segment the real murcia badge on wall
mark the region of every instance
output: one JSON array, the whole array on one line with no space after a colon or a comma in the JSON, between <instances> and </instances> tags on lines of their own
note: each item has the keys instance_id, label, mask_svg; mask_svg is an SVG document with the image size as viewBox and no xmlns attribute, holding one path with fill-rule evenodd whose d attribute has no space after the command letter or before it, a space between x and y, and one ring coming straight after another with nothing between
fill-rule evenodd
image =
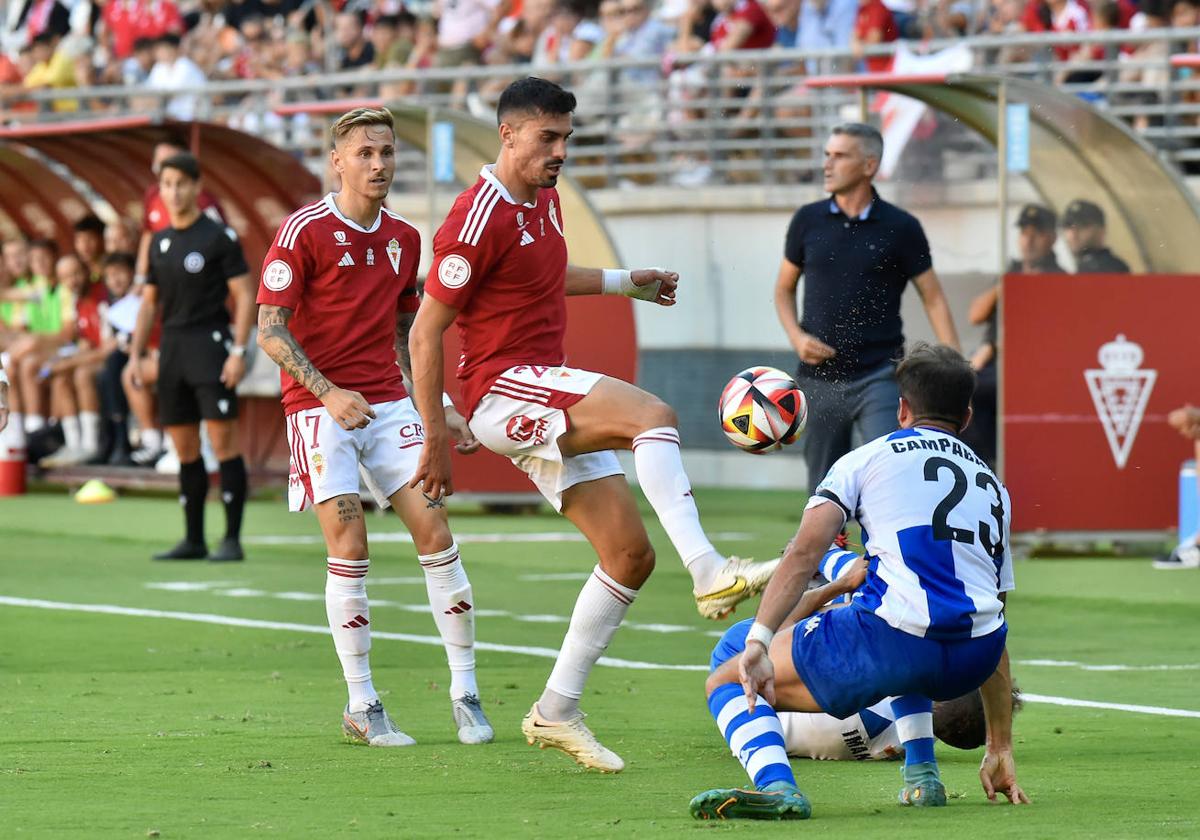
<instances>
[{"instance_id":1,"label":"real murcia badge on wall","mask_svg":"<svg viewBox=\"0 0 1200 840\"><path fill-rule=\"evenodd\" d=\"M1102 369L1087 369L1084 374L1095 408L1100 419L1117 468L1123 470L1137 435L1149 398L1157 377L1157 370L1140 368L1144 355L1141 346L1128 340L1123 334L1118 334L1115 341L1103 344L1097 355Z\"/></svg>"},{"instance_id":2,"label":"real murcia badge on wall","mask_svg":"<svg viewBox=\"0 0 1200 840\"><path fill-rule=\"evenodd\" d=\"M397 239L391 238L386 247L386 253L395 273L398 274L400 261L402 252L402 249Z\"/></svg>"}]
</instances>

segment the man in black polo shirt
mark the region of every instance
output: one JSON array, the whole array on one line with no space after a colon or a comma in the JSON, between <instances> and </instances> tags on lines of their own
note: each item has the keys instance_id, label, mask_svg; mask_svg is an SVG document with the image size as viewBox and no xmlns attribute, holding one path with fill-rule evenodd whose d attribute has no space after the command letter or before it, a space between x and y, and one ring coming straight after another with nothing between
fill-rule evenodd
<instances>
[{"instance_id":1,"label":"man in black polo shirt","mask_svg":"<svg viewBox=\"0 0 1200 840\"><path fill-rule=\"evenodd\" d=\"M997 397L998 313L999 283L974 298L968 311L968 320L975 325L987 323L983 340L969 361L977 373L977 385L973 403L972 424L962 433L962 438L980 458L994 468L997 455ZM1019 259L1009 261L1008 273L1033 274L1066 274L1056 259L1054 248L1057 238L1057 216L1050 208L1039 204L1030 203L1023 206L1017 217Z\"/></svg>"},{"instance_id":2,"label":"man in black polo shirt","mask_svg":"<svg viewBox=\"0 0 1200 840\"><path fill-rule=\"evenodd\" d=\"M898 389L894 377L895 362L903 355L904 340L900 312L902 294L910 281L917 287L937 340L958 349L958 339L944 294L932 266L930 251L922 226L913 216L882 199L871 185L882 157L883 141L878 131L866 124L852 123L836 127L825 146L824 187L831 196L800 208L791 221L775 290L776 312L799 358L798 381L809 400L809 417L804 440L810 490L815 488L835 461L852 448L852 432L856 427L865 442L897 428ZM797 319L797 285L804 274L803 318Z\"/></svg>"},{"instance_id":3,"label":"man in black polo shirt","mask_svg":"<svg viewBox=\"0 0 1200 840\"><path fill-rule=\"evenodd\" d=\"M1062 226L1063 238L1075 259L1077 274L1104 273L1130 273L1129 265L1105 246L1106 224L1103 211L1098 205L1085 200L1077 199L1068 205L1062 216Z\"/></svg>"},{"instance_id":4,"label":"man in black polo shirt","mask_svg":"<svg viewBox=\"0 0 1200 840\"><path fill-rule=\"evenodd\" d=\"M160 560L210 559L223 561L244 559L239 538L247 485L246 471L237 440L237 400L234 389L245 373L245 351L254 313L254 289L236 233L201 212L198 203L200 172L196 158L183 152L164 160L159 171L159 188L171 225L155 234L150 244L149 271L129 352L133 386L142 387L141 362L151 330L161 305L162 331L157 385L161 422L174 444L180 460L179 478L186 525L186 538L173 548L154 557ZM200 420L207 421L208 435L220 463L220 481L226 516L226 536L210 556L205 543L203 521L208 478L200 452ZM232 294L236 308L233 337L225 301Z\"/></svg>"}]
</instances>

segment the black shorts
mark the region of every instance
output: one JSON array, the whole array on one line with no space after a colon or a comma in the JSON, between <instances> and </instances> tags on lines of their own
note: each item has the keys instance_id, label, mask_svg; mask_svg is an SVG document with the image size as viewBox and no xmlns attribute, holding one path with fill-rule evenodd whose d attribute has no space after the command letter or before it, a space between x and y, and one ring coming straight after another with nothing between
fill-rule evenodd
<instances>
[{"instance_id":1,"label":"black shorts","mask_svg":"<svg viewBox=\"0 0 1200 840\"><path fill-rule=\"evenodd\" d=\"M221 383L220 376L232 341L228 328L174 331L164 329L161 342L157 388L160 422L165 426L199 423L201 419L220 420L235 419L239 413L236 393Z\"/></svg>"}]
</instances>

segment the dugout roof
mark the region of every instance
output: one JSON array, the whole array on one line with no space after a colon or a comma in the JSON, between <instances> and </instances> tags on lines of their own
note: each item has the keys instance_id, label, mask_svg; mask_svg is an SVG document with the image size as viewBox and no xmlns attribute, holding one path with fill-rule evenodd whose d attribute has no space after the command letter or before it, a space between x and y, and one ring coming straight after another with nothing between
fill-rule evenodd
<instances>
[{"instance_id":1,"label":"dugout roof","mask_svg":"<svg viewBox=\"0 0 1200 840\"><path fill-rule=\"evenodd\" d=\"M296 157L258 138L221 125L202 123L152 123L148 117L125 118L0 128L0 215L0 225L32 235L56 238L65 249L71 246L71 224L89 211L91 203L71 179L75 179L108 203L117 213L140 221L144 191L154 180L149 168L154 144L166 139L180 139L200 157L204 187L217 197L227 218L240 235L249 265L260 264L282 219L296 208L319 197L322 184Z\"/></svg>"},{"instance_id":2,"label":"dugout roof","mask_svg":"<svg viewBox=\"0 0 1200 840\"><path fill-rule=\"evenodd\" d=\"M1200 207L1178 172L1160 159L1155 149L1121 122L1079 97L1030 80L979 74L940 74L918 75L866 74L862 75L815 77L806 82L811 87L861 87L893 91L916 99L965 123L995 145L999 120L998 97L1003 80L1008 103L1027 103L1030 115L1030 170L1026 176L1048 205L1060 214L1071 200L1082 198L1096 203L1105 210L1109 243L1115 252L1127 257L1134 272L1187 273L1195 272L1194 244L1200 240Z\"/></svg>"}]
</instances>

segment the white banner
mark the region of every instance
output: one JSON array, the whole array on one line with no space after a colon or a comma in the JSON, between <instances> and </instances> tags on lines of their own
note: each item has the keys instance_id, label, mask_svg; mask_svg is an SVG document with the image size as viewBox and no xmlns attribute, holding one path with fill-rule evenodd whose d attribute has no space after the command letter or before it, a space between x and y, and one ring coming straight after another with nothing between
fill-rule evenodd
<instances>
[{"instance_id":1,"label":"white banner","mask_svg":"<svg viewBox=\"0 0 1200 840\"><path fill-rule=\"evenodd\" d=\"M884 149L880 167L880 176L884 179L890 178L894 173L902 153L914 130L927 110L927 106L918 100L888 92L880 97L878 107L881 114L882 133L884 141ZM964 72L971 69L973 62L972 51L965 45L959 45L932 54L922 55L913 53L902 40L898 45L894 58L891 73L898 75L952 73Z\"/></svg>"}]
</instances>

